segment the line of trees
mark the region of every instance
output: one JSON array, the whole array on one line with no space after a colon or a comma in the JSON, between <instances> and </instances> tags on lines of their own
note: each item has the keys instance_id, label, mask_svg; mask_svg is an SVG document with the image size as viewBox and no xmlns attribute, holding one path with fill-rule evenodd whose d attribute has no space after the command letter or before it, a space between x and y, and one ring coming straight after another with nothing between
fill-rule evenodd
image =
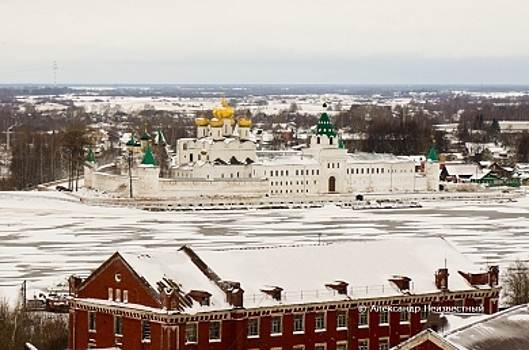
<instances>
[{"instance_id":1,"label":"line of trees","mask_svg":"<svg viewBox=\"0 0 529 350\"><path fill-rule=\"evenodd\" d=\"M67 178L70 189L77 189L78 180L83 168L85 148L90 144L86 127L81 124L74 124L69 126L63 131L44 132L35 130L27 126L17 127L16 136L11 143L12 156L10 166L11 177L0 180L0 190L22 190L30 188L39 184Z\"/></svg>"}]
</instances>

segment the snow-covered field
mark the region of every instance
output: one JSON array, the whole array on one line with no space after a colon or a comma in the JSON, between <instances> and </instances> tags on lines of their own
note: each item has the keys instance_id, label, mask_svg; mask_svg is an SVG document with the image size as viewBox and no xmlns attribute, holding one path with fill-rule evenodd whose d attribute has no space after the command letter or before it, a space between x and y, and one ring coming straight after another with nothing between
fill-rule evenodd
<instances>
[{"instance_id":1,"label":"snow-covered field","mask_svg":"<svg viewBox=\"0 0 529 350\"><path fill-rule=\"evenodd\" d=\"M504 269L517 258L529 260L529 197L523 197L514 202L425 202L422 209L408 209L357 211L330 206L314 209L175 212L149 212L136 209L87 206L81 203L58 200L67 194L32 192L17 193L1 192L0 197L0 297L14 298L24 279L30 291L43 290L73 273L86 275L116 251L139 253L174 250L185 244L191 245L196 249L249 246L330 243L355 240L369 240L414 237L443 236L471 259L484 267L488 264L498 263Z\"/></svg>"}]
</instances>

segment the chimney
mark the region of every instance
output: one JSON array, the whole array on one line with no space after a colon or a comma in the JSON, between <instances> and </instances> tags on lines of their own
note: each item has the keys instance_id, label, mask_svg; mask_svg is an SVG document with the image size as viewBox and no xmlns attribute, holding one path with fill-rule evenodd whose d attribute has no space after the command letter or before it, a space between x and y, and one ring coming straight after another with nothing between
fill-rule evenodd
<instances>
[{"instance_id":1,"label":"chimney","mask_svg":"<svg viewBox=\"0 0 529 350\"><path fill-rule=\"evenodd\" d=\"M69 295L72 296L77 296L77 293L78 289L82 282L82 279L79 277L75 275L71 275L68 280L69 286Z\"/></svg>"},{"instance_id":2,"label":"chimney","mask_svg":"<svg viewBox=\"0 0 529 350\"><path fill-rule=\"evenodd\" d=\"M449 274L447 268L440 268L435 274L435 283L437 288L441 290L447 290L448 288L448 278Z\"/></svg>"},{"instance_id":3,"label":"chimney","mask_svg":"<svg viewBox=\"0 0 529 350\"><path fill-rule=\"evenodd\" d=\"M348 283L343 281L335 281L332 283L324 285L328 288L330 288L335 290L339 293L338 294L346 295L347 293Z\"/></svg>"},{"instance_id":4,"label":"chimney","mask_svg":"<svg viewBox=\"0 0 529 350\"><path fill-rule=\"evenodd\" d=\"M220 284L221 289L225 292L227 302L231 305L237 308L243 308L243 301L244 291L241 287L239 282L227 281L222 281Z\"/></svg>"},{"instance_id":5,"label":"chimney","mask_svg":"<svg viewBox=\"0 0 529 350\"><path fill-rule=\"evenodd\" d=\"M489 286L493 287L498 286L499 276L499 266L497 265L493 265L495 266L489 266L488 275L488 282Z\"/></svg>"},{"instance_id":6,"label":"chimney","mask_svg":"<svg viewBox=\"0 0 529 350\"><path fill-rule=\"evenodd\" d=\"M179 308L179 297L178 293L175 289L171 288L163 288L163 289L160 294L161 298L162 308L166 309L167 310L178 310Z\"/></svg>"}]
</instances>

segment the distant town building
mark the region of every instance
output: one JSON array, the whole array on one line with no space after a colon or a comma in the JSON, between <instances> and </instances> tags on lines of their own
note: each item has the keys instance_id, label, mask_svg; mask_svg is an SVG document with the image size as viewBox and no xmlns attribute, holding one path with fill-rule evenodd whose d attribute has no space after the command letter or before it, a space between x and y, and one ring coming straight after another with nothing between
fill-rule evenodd
<instances>
[{"instance_id":1,"label":"distant town building","mask_svg":"<svg viewBox=\"0 0 529 350\"><path fill-rule=\"evenodd\" d=\"M482 271L441 238L352 242L338 244L250 248L223 250L196 250L185 246L171 253L126 254L118 252L113 255L84 280L76 276L70 277L70 326L69 349L117 347L125 349L238 349L298 349L331 350L356 349L389 349L422 331L431 311L440 312L460 308L477 313L493 313L497 311L499 293L497 265Z\"/></svg>"}]
</instances>

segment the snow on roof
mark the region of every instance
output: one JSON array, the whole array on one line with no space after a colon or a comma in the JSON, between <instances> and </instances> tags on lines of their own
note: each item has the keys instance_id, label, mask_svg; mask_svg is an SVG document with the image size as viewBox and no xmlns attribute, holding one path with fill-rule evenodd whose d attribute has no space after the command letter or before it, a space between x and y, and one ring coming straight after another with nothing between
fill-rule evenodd
<instances>
[{"instance_id":1,"label":"snow on roof","mask_svg":"<svg viewBox=\"0 0 529 350\"><path fill-rule=\"evenodd\" d=\"M445 333L465 326L476 322L482 320L490 315L479 313L444 313L439 316L445 320L445 322L442 327L442 332Z\"/></svg>"},{"instance_id":2,"label":"snow on roof","mask_svg":"<svg viewBox=\"0 0 529 350\"><path fill-rule=\"evenodd\" d=\"M381 161L397 163L402 163L413 162L413 160L407 157L401 157L390 154L377 153L359 152L353 153L348 153L347 163L371 162L381 162Z\"/></svg>"},{"instance_id":3,"label":"snow on roof","mask_svg":"<svg viewBox=\"0 0 529 350\"><path fill-rule=\"evenodd\" d=\"M445 168L447 172L450 176L474 176L480 173L481 173L481 171L477 165L471 164L447 164L446 163Z\"/></svg>"},{"instance_id":4,"label":"snow on roof","mask_svg":"<svg viewBox=\"0 0 529 350\"><path fill-rule=\"evenodd\" d=\"M437 292L434 275L436 271L445 265L445 256L450 275L449 280L449 290L474 290L457 271L478 272L478 268L443 239L437 238L408 240L391 240L371 242L353 242L327 245L235 250L201 251L197 254L223 279L240 282L248 301L252 295L262 295L261 289L266 286L277 286L283 288L286 298L282 301L295 303L321 300L322 298L335 299L336 294L326 289L325 285L338 281L347 282L353 298L371 298L385 296L403 295L400 291L387 280L397 275L411 277L410 290L412 294Z\"/></svg>"},{"instance_id":5,"label":"snow on roof","mask_svg":"<svg viewBox=\"0 0 529 350\"><path fill-rule=\"evenodd\" d=\"M462 327L449 332L445 335L445 339L466 349L471 350L486 349L491 350L502 349L529 349L529 311L529 305L525 304L502 311L484 318L476 322L468 324Z\"/></svg>"},{"instance_id":6,"label":"snow on roof","mask_svg":"<svg viewBox=\"0 0 529 350\"><path fill-rule=\"evenodd\" d=\"M124 253L119 253L139 276L143 277L153 289L158 291L158 283L165 278L170 279L179 285L181 290L186 293L192 290L201 290L211 292L211 307L216 309L229 307L225 300L225 294L216 286L214 282L208 279L182 250L169 253L151 254L143 254L139 255ZM208 306L201 306L203 308Z\"/></svg>"},{"instance_id":7,"label":"snow on roof","mask_svg":"<svg viewBox=\"0 0 529 350\"><path fill-rule=\"evenodd\" d=\"M267 158L262 158L262 162L263 166L269 166L290 165L315 165L320 164L313 157L305 155L301 156L302 155L291 155L289 156L277 156L271 159Z\"/></svg>"},{"instance_id":8,"label":"snow on roof","mask_svg":"<svg viewBox=\"0 0 529 350\"><path fill-rule=\"evenodd\" d=\"M486 169L482 169L484 170L480 170L469 178L472 180L480 180L487 176L487 175L491 174L491 171Z\"/></svg>"}]
</instances>

